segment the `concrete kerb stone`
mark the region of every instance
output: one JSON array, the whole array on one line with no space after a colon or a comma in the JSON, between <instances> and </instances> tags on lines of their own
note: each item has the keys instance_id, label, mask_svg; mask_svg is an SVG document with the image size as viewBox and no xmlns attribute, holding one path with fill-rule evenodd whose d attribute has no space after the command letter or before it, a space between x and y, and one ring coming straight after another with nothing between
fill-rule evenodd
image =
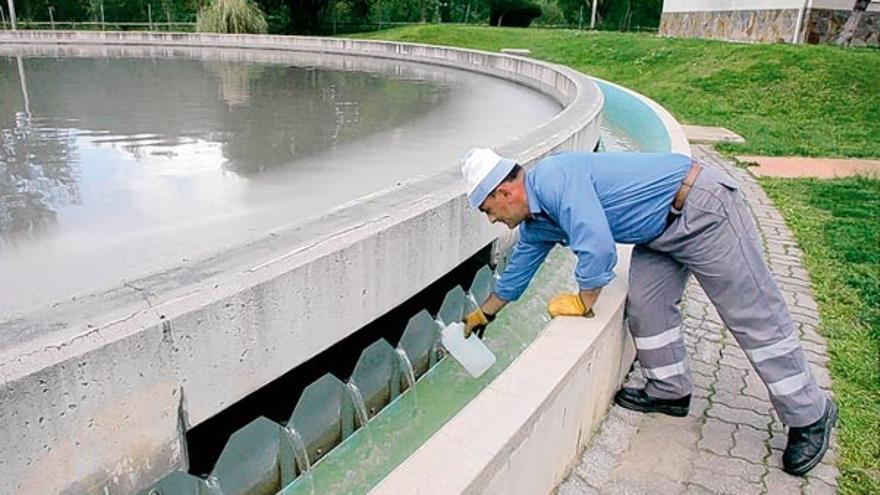
<instances>
[{"instance_id":1,"label":"concrete kerb stone","mask_svg":"<svg viewBox=\"0 0 880 495\"><path fill-rule=\"evenodd\" d=\"M744 143L745 139L741 136L723 127L688 125L683 125L682 127L688 139L691 143L700 144L729 143Z\"/></svg>"},{"instance_id":2,"label":"concrete kerb stone","mask_svg":"<svg viewBox=\"0 0 880 495\"><path fill-rule=\"evenodd\" d=\"M450 164L450 170L347 206L303 227L189 266L186 271L147 278L108 293L88 295L0 325L2 331L41 328L51 331L15 348L2 350L0 373L4 378L0 455L0 493L131 492L186 463L182 432L324 349L422 289L497 237L500 230L489 227L477 213L467 211L456 165ZM572 70L538 61L489 53L421 45L321 38L165 33L5 32L0 33L0 48L42 45L88 45L102 51L121 47L130 53L151 45L177 50L258 49L350 54L448 66L506 78L542 91L567 106L560 114L528 134L497 149L527 165L542 155L561 148L591 149L596 142L602 97L592 80ZM25 422L41 415L47 419L36 427L26 427ZM53 384L48 395L41 390L39 379ZM315 299L315 294L334 294L335 298ZM145 302L144 291L157 294ZM54 446L48 456L43 446ZM75 466L64 461L76 457ZM322 327L326 332L307 332Z\"/></svg>"}]
</instances>

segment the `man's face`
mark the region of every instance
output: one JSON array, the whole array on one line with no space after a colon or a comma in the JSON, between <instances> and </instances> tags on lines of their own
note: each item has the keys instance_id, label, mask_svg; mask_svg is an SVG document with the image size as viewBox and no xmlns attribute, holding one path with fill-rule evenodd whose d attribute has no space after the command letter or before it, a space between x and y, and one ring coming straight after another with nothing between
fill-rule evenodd
<instances>
[{"instance_id":1,"label":"man's face","mask_svg":"<svg viewBox=\"0 0 880 495\"><path fill-rule=\"evenodd\" d=\"M522 195L518 195L516 187L510 187L514 184L506 183L501 185L486 198L479 208L480 211L486 214L489 220L493 224L499 222L503 223L512 229L529 216L528 207L528 203Z\"/></svg>"}]
</instances>

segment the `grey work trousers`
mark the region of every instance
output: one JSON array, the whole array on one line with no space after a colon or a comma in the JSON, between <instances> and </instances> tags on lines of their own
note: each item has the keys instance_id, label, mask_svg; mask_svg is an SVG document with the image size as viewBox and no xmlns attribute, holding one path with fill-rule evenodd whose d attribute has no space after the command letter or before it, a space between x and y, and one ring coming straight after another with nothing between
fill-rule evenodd
<instances>
[{"instance_id":1,"label":"grey work trousers","mask_svg":"<svg viewBox=\"0 0 880 495\"><path fill-rule=\"evenodd\" d=\"M682 331L679 307L688 277L693 273L768 389L771 402L784 424L795 427L808 425L818 421L824 412L826 398L811 373L786 304L763 258L761 240L735 181L720 170L704 166L682 208L660 236L646 244L635 246L632 255L629 292L626 309L640 364L647 379L646 392L656 398L678 398L691 393L692 383Z\"/></svg>"}]
</instances>

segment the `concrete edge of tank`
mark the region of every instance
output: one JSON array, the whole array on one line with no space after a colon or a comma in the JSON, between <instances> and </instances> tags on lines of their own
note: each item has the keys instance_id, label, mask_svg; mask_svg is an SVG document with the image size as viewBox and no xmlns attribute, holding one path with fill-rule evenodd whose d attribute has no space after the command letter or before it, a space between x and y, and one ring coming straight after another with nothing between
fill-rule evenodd
<instances>
[{"instance_id":1,"label":"concrete edge of tank","mask_svg":"<svg viewBox=\"0 0 880 495\"><path fill-rule=\"evenodd\" d=\"M440 277L501 234L475 212L468 210L455 163L448 171L352 203L309 224L187 266L104 293L87 295L1 324L6 330L45 328L39 337L0 353L0 374L3 378L0 436L0 491L36 493L128 493L174 469L187 466L184 432L356 330ZM554 119L497 148L525 165L557 149L592 149L598 139L602 94L589 78L570 69L526 58L459 49L396 43L323 38L165 33L17 32L0 32L0 45L28 44L204 46L218 48L293 50L398 59L459 68L509 79L550 95L566 107Z\"/></svg>"},{"instance_id":2,"label":"concrete edge of tank","mask_svg":"<svg viewBox=\"0 0 880 495\"><path fill-rule=\"evenodd\" d=\"M528 348L486 388L417 450L387 475L369 494L376 495L417 492L425 495L480 494L528 495L553 492L570 472L579 455L605 417L613 396L625 378L635 357L635 349L624 323L624 314L631 247L618 245L617 277L603 292L595 307L596 318L556 318L546 325ZM646 96L608 81L597 79L603 89L608 86L628 99L627 107L640 106L648 113L636 127L653 126L652 132L665 134L663 148L651 151L668 151L691 155L690 146L679 123L667 110Z\"/></svg>"}]
</instances>

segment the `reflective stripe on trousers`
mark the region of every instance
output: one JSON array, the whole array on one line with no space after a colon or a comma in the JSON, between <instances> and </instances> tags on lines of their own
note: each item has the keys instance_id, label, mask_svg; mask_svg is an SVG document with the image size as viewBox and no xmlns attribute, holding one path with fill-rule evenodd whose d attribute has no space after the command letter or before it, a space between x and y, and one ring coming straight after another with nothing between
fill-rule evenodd
<instances>
[{"instance_id":1,"label":"reflective stripe on trousers","mask_svg":"<svg viewBox=\"0 0 880 495\"><path fill-rule=\"evenodd\" d=\"M772 403L785 425L804 426L817 421L825 410L825 396L811 374L785 302L763 258L760 238L734 181L724 173L706 166L695 183L680 214L660 236L649 243L634 248L632 257L627 312L639 360L648 381L646 392L658 398L676 398L691 393L692 385L682 333L679 306L688 277L693 273L768 389Z\"/></svg>"}]
</instances>

